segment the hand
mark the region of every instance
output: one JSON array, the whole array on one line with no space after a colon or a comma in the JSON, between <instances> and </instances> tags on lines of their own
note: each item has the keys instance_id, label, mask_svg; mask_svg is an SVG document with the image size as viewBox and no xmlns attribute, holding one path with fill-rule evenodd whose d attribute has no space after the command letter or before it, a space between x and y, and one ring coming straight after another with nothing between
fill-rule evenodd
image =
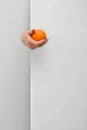
<instances>
[{"instance_id":1,"label":"hand","mask_svg":"<svg viewBox=\"0 0 87 130\"><path fill-rule=\"evenodd\" d=\"M32 39L32 35L33 33L34 35L35 31L34 29L29 29L29 30L25 32L21 35L21 39L24 44L31 49L36 49L34 48L40 47L46 44L48 40L49 39L45 39L38 41L36 41Z\"/></svg>"}]
</instances>

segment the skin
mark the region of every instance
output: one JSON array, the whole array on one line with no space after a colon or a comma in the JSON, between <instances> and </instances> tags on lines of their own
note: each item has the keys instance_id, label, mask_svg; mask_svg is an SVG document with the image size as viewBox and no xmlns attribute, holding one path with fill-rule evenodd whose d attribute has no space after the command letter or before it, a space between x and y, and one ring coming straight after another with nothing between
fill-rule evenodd
<instances>
[{"instance_id":1,"label":"skin","mask_svg":"<svg viewBox=\"0 0 87 130\"><path fill-rule=\"evenodd\" d=\"M24 44L25 45L29 48L31 49L35 49L39 47L41 47L47 43L48 41L48 39L44 39L39 41L36 41L32 39L32 34L36 33L35 32L35 29L30 29L28 30L21 35L21 39Z\"/></svg>"}]
</instances>

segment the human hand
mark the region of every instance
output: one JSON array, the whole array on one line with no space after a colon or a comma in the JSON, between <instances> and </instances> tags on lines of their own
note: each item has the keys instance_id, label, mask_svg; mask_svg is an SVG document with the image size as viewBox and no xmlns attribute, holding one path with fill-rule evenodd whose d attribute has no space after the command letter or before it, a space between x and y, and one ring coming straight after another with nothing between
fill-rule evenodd
<instances>
[{"instance_id":1,"label":"human hand","mask_svg":"<svg viewBox=\"0 0 87 130\"><path fill-rule=\"evenodd\" d=\"M24 44L25 45L31 49L34 49L42 46L46 44L48 40L49 39L45 39L38 41L36 41L32 39L32 35L35 33L35 29L30 29L28 30L21 35L21 39Z\"/></svg>"}]
</instances>

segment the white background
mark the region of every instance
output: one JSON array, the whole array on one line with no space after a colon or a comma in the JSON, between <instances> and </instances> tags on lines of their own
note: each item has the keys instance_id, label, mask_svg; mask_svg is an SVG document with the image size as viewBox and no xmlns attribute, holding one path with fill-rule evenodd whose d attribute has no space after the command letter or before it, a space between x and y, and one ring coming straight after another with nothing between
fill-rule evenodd
<instances>
[{"instance_id":1,"label":"white background","mask_svg":"<svg viewBox=\"0 0 87 130\"><path fill-rule=\"evenodd\" d=\"M29 49L25 48L20 39L20 36L22 33L23 32L29 28L29 0L1 0L0 3L0 130L29 130L29 81L30 77L29 73L30 69L29 63L30 65L30 54Z\"/></svg>"},{"instance_id":2,"label":"white background","mask_svg":"<svg viewBox=\"0 0 87 130\"><path fill-rule=\"evenodd\" d=\"M54 130L52 129L59 130L87 130L87 1L85 0L43 0L45 1L39 0L32 0L31 3L31 27L34 28L39 28L44 29L47 33L49 40L48 44L41 48L37 49L34 51L32 51L31 66L31 126L32 130Z\"/></svg>"}]
</instances>

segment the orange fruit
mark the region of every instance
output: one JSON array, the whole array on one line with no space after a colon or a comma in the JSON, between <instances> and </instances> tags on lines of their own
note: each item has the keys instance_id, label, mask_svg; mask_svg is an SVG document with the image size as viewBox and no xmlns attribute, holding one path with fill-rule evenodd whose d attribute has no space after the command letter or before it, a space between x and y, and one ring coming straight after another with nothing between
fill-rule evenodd
<instances>
[{"instance_id":1,"label":"orange fruit","mask_svg":"<svg viewBox=\"0 0 87 130\"><path fill-rule=\"evenodd\" d=\"M38 30L35 30L35 32L32 36L33 39L37 41L39 41L43 39L46 39L46 32L40 29L36 29Z\"/></svg>"}]
</instances>

